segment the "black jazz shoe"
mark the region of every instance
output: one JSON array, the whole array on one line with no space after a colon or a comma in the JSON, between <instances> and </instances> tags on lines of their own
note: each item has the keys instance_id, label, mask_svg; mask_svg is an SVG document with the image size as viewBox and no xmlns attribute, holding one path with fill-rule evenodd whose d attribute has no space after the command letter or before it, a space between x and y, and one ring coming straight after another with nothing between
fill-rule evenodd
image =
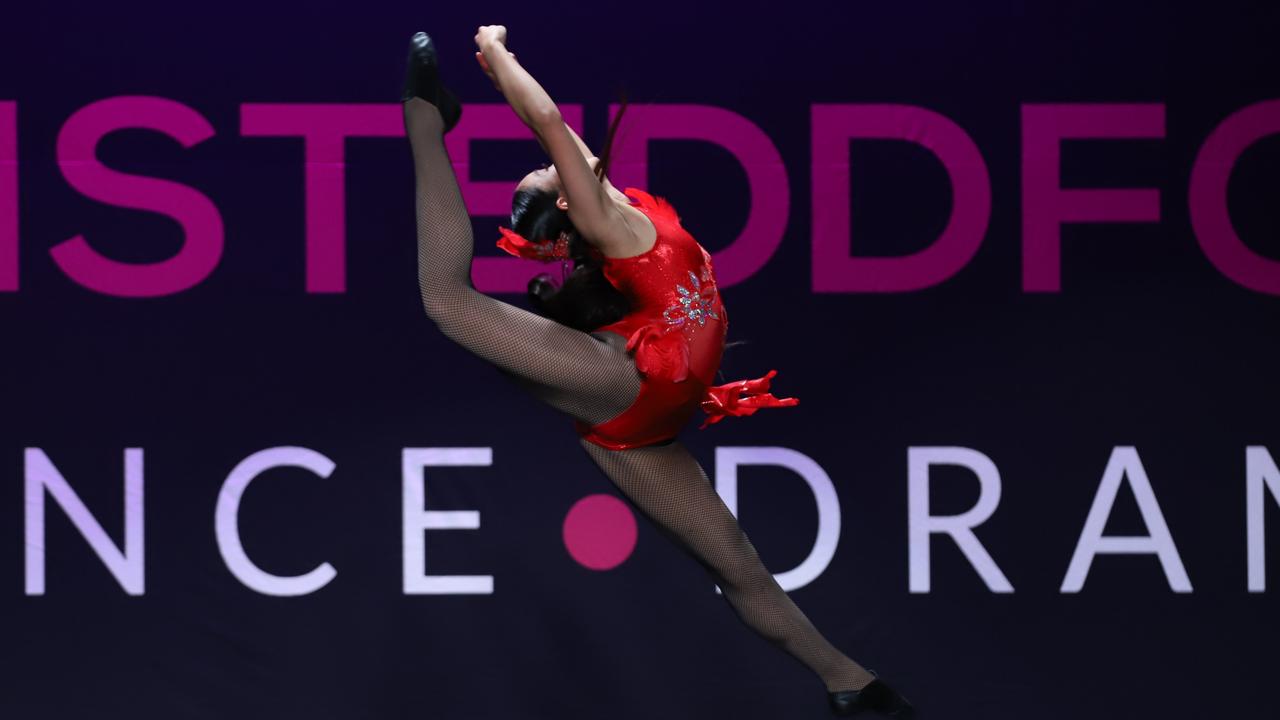
<instances>
[{"instance_id":1,"label":"black jazz shoe","mask_svg":"<svg viewBox=\"0 0 1280 720\"><path fill-rule=\"evenodd\" d=\"M408 56L405 81L401 101L405 102L414 97L419 97L435 106L443 118L445 132L451 130L458 122L462 113L462 107L456 96L440 81L436 48L430 37L424 32L418 32L411 39Z\"/></svg>"},{"instance_id":2,"label":"black jazz shoe","mask_svg":"<svg viewBox=\"0 0 1280 720\"><path fill-rule=\"evenodd\" d=\"M864 711L873 711L892 718L904 719L916 717L913 706L901 695L887 684L880 680L874 670L868 670L877 677L860 690L833 691L828 693L829 705L833 713L838 716L852 716Z\"/></svg>"}]
</instances>

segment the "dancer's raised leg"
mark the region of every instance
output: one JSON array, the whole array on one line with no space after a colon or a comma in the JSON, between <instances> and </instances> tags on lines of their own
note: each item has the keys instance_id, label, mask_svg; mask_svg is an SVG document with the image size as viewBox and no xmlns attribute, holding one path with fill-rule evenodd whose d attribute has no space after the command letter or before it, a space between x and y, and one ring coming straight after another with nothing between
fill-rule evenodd
<instances>
[{"instance_id":1,"label":"dancer's raised leg","mask_svg":"<svg viewBox=\"0 0 1280 720\"><path fill-rule=\"evenodd\" d=\"M640 376L623 348L481 293L470 283L474 241L469 217L443 141L444 122L436 106L416 96L404 102L405 123L415 166L419 285L425 311L443 334L513 377L546 403L586 423L597 424L614 418L633 403L640 389Z\"/></svg>"},{"instance_id":2,"label":"dancer's raised leg","mask_svg":"<svg viewBox=\"0 0 1280 720\"><path fill-rule=\"evenodd\" d=\"M695 558L708 572L740 619L755 631L796 658L820 677L828 691L860 690L875 678L872 674L831 645L790 598L760 561L758 554L698 462L681 442L614 451L580 438L581 445L615 485L672 541Z\"/></svg>"}]
</instances>

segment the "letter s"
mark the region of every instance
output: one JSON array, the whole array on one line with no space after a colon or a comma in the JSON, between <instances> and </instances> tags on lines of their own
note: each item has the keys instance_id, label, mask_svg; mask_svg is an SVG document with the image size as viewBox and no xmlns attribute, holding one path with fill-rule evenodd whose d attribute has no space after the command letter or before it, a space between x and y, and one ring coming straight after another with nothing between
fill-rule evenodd
<instances>
[{"instance_id":1,"label":"letter s","mask_svg":"<svg viewBox=\"0 0 1280 720\"><path fill-rule=\"evenodd\" d=\"M179 293L200 283L215 269L221 258L224 239L223 223L217 208L207 196L188 186L167 180L118 172L104 166L96 157L96 144L105 135L121 128L144 128L163 132L188 149L216 134L209 122L195 110L183 104L160 97L122 96L91 103L73 114L62 127L57 140L58 165L69 184L85 196L112 205L151 211L171 217L180 224L184 233L183 247L175 256L155 263L128 263L112 260L96 252L80 234L51 248L54 261L72 280L96 292L119 297L153 297Z\"/></svg>"}]
</instances>

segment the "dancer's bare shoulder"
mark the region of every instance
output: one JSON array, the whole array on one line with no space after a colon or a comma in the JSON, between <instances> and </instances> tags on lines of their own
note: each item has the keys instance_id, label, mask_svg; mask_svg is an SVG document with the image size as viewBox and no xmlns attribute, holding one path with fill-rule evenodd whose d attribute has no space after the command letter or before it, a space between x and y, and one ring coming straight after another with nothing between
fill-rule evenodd
<instances>
[{"instance_id":1,"label":"dancer's bare shoulder","mask_svg":"<svg viewBox=\"0 0 1280 720\"><path fill-rule=\"evenodd\" d=\"M626 231L620 233L607 244L600 246L600 252L609 258L627 258L644 254L654 247L657 237L657 231L650 219L642 212L631 205L629 199L620 193L621 201L610 193L610 197L614 200L614 207Z\"/></svg>"}]
</instances>

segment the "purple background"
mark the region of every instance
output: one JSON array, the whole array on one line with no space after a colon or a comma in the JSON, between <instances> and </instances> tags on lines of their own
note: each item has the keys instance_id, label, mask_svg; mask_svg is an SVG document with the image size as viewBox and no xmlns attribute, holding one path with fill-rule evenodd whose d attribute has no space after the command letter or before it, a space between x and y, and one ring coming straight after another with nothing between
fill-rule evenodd
<instances>
[{"instance_id":1,"label":"purple background","mask_svg":"<svg viewBox=\"0 0 1280 720\"><path fill-rule=\"evenodd\" d=\"M775 390L802 398L801 406L684 434L710 474L716 445L783 445L813 456L834 480L845 512L840 548L823 576L791 595L839 648L898 682L934 719L1274 717L1275 593L1248 594L1245 583L1244 446L1265 445L1278 456L1276 361L1279 300L1235 285L1204 259L1186 218L1187 173L1204 137L1232 111L1279 95L1276 8L1080 2L1049 6L741 3L616 5L345 4L60 4L2 12L0 99L18 101L22 291L0 296L0 590L5 718L824 717L823 689L807 670L741 627L696 565L642 521L636 554L615 570L594 573L573 562L558 539L564 512L584 494L616 491L576 446L570 425L439 334L421 313L415 281L411 167L403 138L347 143L347 293L311 296L303 291L301 142L240 136L239 105L252 102L394 102L400 89L405 40L420 28L438 38L449 81L466 103L500 100L470 57L477 24L506 23L511 47L558 101L585 104L588 142L598 148L618 85L636 102L710 104L740 113L764 129L786 162L793 202L786 239L769 265L723 294L734 320L723 371L730 380L779 368ZM886 295L813 294L809 288L809 105L869 102L915 103L948 116L976 140L992 176L992 218L984 243L966 269L929 290ZM151 301L108 298L75 285L50 260L47 248L80 232L116 260L153 261L174 253L182 236L169 218L87 201L62 180L53 153L58 129L72 112L97 99L130 94L162 95L200 111L218 135L187 151L154 132L117 132L100 143L99 157L115 169L183 181L215 200L227 229L218 271L192 291ZM1020 104L1164 102L1166 138L1065 144L1063 187L1157 187L1161 222L1064 227L1062 293L1032 295L1021 290ZM927 445L972 446L996 462L1004 483L1000 509L977 533L1017 590L993 595L949 540L934 540L932 593L907 593L906 448ZM146 448L147 594L128 597L50 500L47 511L48 589L43 597L23 593L22 448L42 447L117 542L122 536L122 448ZM1081 594L1057 592L1111 449L1137 446L1196 592L1174 595L1154 558L1098 556ZM951 209L944 171L925 151L902 142L853 145L852 205L862 254L903 255L928 245ZM430 471L428 504L482 512L482 531L428 533L430 572L494 573L494 596L403 596L400 585L400 448L413 446L493 446L493 468ZM255 562L279 574L301 573L326 560L339 570L329 587L301 599L259 596L229 575L214 544L213 509L225 475L248 454L273 445L306 445L338 463L330 479L280 469L250 489L239 522ZM745 177L728 153L703 143L655 145L648 189L673 201L693 234L712 252L734 239L744 219ZM743 470L741 521L770 568L791 568L808 552L815 516L804 486L782 469ZM1232 175L1230 205L1236 228L1256 252L1280 259L1280 135L1255 143ZM477 178L514 180L541 160L533 145L476 146ZM977 497L971 475L936 471L935 512L961 512ZM1107 534L1143 532L1133 496L1123 489ZM498 218L476 219L478 253L492 254Z\"/></svg>"}]
</instances>

